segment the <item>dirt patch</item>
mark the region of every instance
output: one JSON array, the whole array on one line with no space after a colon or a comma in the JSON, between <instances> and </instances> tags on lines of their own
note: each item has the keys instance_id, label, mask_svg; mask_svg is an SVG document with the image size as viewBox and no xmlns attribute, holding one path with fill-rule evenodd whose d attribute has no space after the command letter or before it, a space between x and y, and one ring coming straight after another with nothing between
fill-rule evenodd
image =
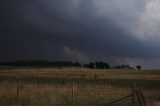
<instances>
[{"instance_id":1,"label":"dirt patch","mask_svg":"<svg viewBox=\"0 0 160 106\"><path fill-rule=\"evenodd\" d=\"M153 102L148 104L147 106L160 106L160 101L155 101Z\"/></svg>"}]
</instances>

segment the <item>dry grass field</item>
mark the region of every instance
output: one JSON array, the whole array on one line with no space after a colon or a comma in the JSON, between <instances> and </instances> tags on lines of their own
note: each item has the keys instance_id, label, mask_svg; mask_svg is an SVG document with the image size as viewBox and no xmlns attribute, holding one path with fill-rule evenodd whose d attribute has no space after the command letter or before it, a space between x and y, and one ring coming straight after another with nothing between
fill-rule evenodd
<instances>
[{"instance_id":1,"label":"dry grass field","mask_svg":"<svg viewBox=\"0 0 160 106\"><path fill-rule=\"evenodd\" d=\"M75 68L71 67L69 68L25 68L27 69L21 68L0 68L0 106L102 106L107 103L132 93L133 82L136 82L136 88L142 90L146 100L148 104L153 102L160 101L160 71L148 70L115 70L111 69L105 70L95 69L79 68ZM132 102L132 98L128 98L128 99L111 106L131 106Z\"/></svg>"}]
</instances>

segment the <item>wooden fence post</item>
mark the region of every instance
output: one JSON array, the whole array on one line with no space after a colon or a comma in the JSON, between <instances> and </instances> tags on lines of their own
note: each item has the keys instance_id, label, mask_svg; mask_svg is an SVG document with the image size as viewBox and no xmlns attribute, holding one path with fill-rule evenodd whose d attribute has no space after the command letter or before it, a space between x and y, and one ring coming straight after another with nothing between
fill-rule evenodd
<instances>
[{"instance_id":1,"label":"wooden fence post","mask_svg":"<svg viewBox=\"0 0 160 106\"><path fill-rule=\"evenodd\" d=\"M136 82L133 82L132 91L132 106L135 106L135 92L136 86Z\"/></svg>"},{"instance_id":2,"label":"wooden fence post","mask_svg":"<svg viewBox=\"0 0 160 106\"><path fill-rule=\"evenodd\" d=\"M18 84L16 91L16 93L17 99L16 97L17 101L16 99L17 106L19 106L19 89L20 91L19 86Z\"/></svg>"},{"instance_id":3,"label":"wooden fence post","mask_svg":"<svg viewBox=\"0 0 160 106\"><path fill-rule=\"evenodd\" d=\"M16 94L17 97L17 101L19 98L19 86L17 86L17 96Z\"/></svg>"},{"instance_id":4,"label":"wooden fence post","mask_svg":"<svg viewBox=\"0 0 160 106\"><path fill-rule=\"evenodd\" d=\"M75 99L74 101L75 92L75 88L73 84L72 89L72 103L74 104Z\"/></svg>"}]
</instances>

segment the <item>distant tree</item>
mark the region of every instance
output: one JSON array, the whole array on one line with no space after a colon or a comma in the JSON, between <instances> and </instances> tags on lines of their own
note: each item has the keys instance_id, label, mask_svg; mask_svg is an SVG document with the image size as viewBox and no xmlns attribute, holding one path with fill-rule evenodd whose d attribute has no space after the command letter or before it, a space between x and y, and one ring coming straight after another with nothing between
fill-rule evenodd
<instances>
[{"instance_id":1,"label":"distant tree","mask_svg":"<svg viewBox=\"0 0 160 106\"><path fill-rule=\"evenodd\" d=\"M141 66L139 65L138 65L135 67L139 70L141 70Z\"/></svg>"},{"instance_id":2,"label":"distant tree","mask_svg":"<svg viewBox=\"0 0 160 106\"><path fill-rule=\"evenodd\" d=\"M81 65L79 62L75 62L74 65L78 67L82 66Z\"/></svg>"},{"instance_id":3,"label":"distant tree","mask_svg":"<svg viewBox=\"0 0 160 106\"><path fill-rule=\"evenodd\" d=\"M105 69L109 68L109 64L102 61L98 62L95 62L96 69L97 68L101 69Z\"/></svg>"},{"instance_id":4,"label":"distant tree","mask_svg":"<svg viewBox=\"0 0 160 106\"><path fill-rule=\"evenodd\" d=\"M108 69L110 67L108 63L104 63L104 68Z\"/></svg>"},{"instance_id":5,"label":"distant tree","mask_svg":"<svg viewBox=\"0 0 160 106\"><path fill-rule=\"evenodd\" d=\"M92 62L88 64L88 67L91 68L95 68L94 65L94 63Z\"/></svg>"},{"instance_id":6,"label":"distant tree","mask_svg":"<svg viewBox=\"0 0 160 106\"><path fill-rule=\"evenodd\" d=\"M119 65L114 67L117 69L134 69L128 65Z\"/></svg>"},{"instance_id":7,"label":"distant tree","mask_svg":"<svg viewBox=\"0 0 160 106\"><path fill-rule=\"evenodd\" d=\"M83 67L88 68L89 68L89 64L83 64Z\"/></svg>"},{"instance_id":8,"label":"distant tree","mask_svg":"<svg viewBox=\"0 0 160 106\"><path fill-rule=\"evenodd\" d=\"M100 62L95 62L95 64L96 68L103 69L104 69L104 66L102 61Z\"/></svg>"}]
</instances>

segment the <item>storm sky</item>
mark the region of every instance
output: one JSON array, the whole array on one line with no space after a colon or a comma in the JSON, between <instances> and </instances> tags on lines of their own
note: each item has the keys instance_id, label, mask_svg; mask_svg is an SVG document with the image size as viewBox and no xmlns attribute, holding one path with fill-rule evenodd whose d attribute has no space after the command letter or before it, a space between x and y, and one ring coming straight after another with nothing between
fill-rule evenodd
<instances>
[{"instance_id":1,"label":"storm sky","mask_svg":"<svg viewBox=\"0 0 160 106\"><path fill-rule=\"evenodd\" d=\"M152 68L156 69L160 68L160 4L160 0L0 0L0 61L2 62L6 61L25 60L49 60L56 61L54 60L63 61L79 61L83 63L94 61L99 61L101 60L110 63L111 65L122 64L128 64L132 66L141 65L145 68Z\"/></svg>"}]
</instances>

